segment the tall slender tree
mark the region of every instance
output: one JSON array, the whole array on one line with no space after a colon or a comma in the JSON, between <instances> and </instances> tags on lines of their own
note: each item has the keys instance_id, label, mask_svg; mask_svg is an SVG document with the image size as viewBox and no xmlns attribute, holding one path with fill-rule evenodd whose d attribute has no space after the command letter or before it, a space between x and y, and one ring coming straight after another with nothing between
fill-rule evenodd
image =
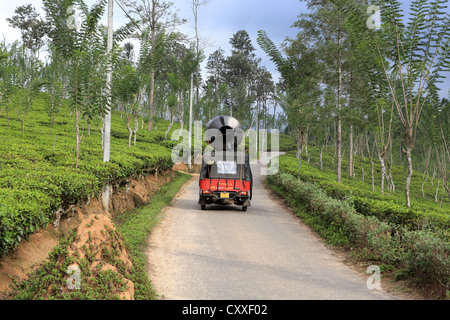
<instances>
[{"instance_id":1,"label":"tall slender tree","mask_svg":"<svg viewBox=\"0 0 450 320\"><path fill-rule=\"evenodd\" d=\"M319 105L320 91L319 84L322 65L319 62L317 51L309 49L299 34L296 39L290 41L285 50L285 57L267 35L265 31L259 31L257 41L261 47L275 64L283 79L286 89L285 109L291 127L295 128L295 132L297 144L297 156L299 160L299 170L301 166L302 153L306 144L307 135L310 123L314 116L314 109Z\"/></svg>"},{"instance_id":2,"label":"tall slender tree","mask_svg":"<svg viewBox=\"0 0 450 320\"><path fill-rule=\"evenodd\" d=\"M149 49L147 53L150 57L148 58L154 62L147 65L149 66L149 90L148 101L149 115L148 130L153 131L153 124L155 93L155 78L159 65L154 60L155 57L161 54L162 49L158 40L162 34L169 34L175 26L185 23L185 19L180 19L174 11L173 2L162 0L124 0L125 5L132 10L130 12L135 14L140 18L140 22L142 26L142 32L138 37L141 41L141 45L145 46Z\"/></svg>"},{"instance_id":3,"label":"tall slender tree","mask_svg":"<svg viewBox=\"0 0 450 320\"><path fill-rule=\"evenodd\" d=\"M360 30L360 41L371 45L371 50L376 54L379 67L382 71L389 91L390 97L402 126L404 145L403 151L407 164L407 171L405 187L406 205L411 206L410 186L413 173L413 165L412 154L417 138L417 133L424 105L431 102L434 98L433 92L436 84L440 82L444 71L450 70L450 16L447 11L446 0L415 0L411 2L410 14L405 20L401 2L392 0L375 1L374 4L379 5L382 23L380 31L367 27L367 13L353 2L346 0L329 0L335 4L335 9L345 14L353 25Z\"/></svg>"},{"instance_id":4,"label":"tall slender tree","mask_svg":"<svg viewBox=\"0 0 450 320\"><path fill-rule=\"evenodd\" d=\"M50 29L48 22L43 19L41 19L35 8L30 4L20 6L16 7L14 16L6 19L12 27L20 30L22 38L23 49L29 49L32 54L39 56L39 51L44 44L46 35L47 35Z\"/></svg>"},{"instance_id":5,"label":"tall slender tree","mask_svg":"<svg viewBox=\"0 0 450 320\"><path fill-rule=\"evenodd\" d=\"M240 30L234 34L230 40L232 48L231 55L225 59L225 69L226 67L225 78L229 88L230 98L230 109L229 114L239 119L244 126L249 126L251 122L251 107L255 100L253 92L253 84L257 66L259 62L254 52L255 51L248 32L244 30Z\"/></svg>"},{"instance_id":6,"label":"tall slender tree","mask_svg":"<svg viewBox=\"0 0 450 320\"><path fill-rule=\"evenodd\" d=\"M81 0L77 2L82 18L79 29L67 23L68 19L73 13L74 1L63 0L56 2L48 0L44 0L44 6L49 21L54 28L50 33L52 40L51 44L57 54L64 58L67 63L69 101L75 116L76 148L76 165L78 169L80 154L80 148L83 138L83 134L80 130L80 124L83 119L88 119L96 116L103 117L110 106L106 103L103 93L105 78L107 57L106 52L105 34L101 32L100 21L106 7L106 0L99 1L90 8Z\"/></svg>"}]
</instances>

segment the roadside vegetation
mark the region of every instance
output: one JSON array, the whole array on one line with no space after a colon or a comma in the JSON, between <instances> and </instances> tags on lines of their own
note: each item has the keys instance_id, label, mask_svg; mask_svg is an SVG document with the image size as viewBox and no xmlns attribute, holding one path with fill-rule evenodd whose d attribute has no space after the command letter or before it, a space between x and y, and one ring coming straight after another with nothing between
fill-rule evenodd
<instances>
[{"instance_id":1,"label":"roadside vegetation","mask_svg":"<svg viewBox=\"0 0 450 320\"><path fill-rule=\"evenodd\" d=\"M357 249L356 253L366 261L383 266L384 270L394 270L396 278L406 278L431 289L440 298L449 296L450 282L450 190L448 184L450 161L450 104L446 93L439 90L450 69L450 42L448 0L414 0L406 4L399 1L374 1L369 5L366 1L350 0L304 0L309 10L301 14L292 26L298 33L293 37L288 38L278 47L270 38L270 30L259 30L257 42L274 63L281 75L284 90L279 100L287 119L287 131L296 142L296 147L280 160L280 174L267 177L268 185L288 200L291 207L324 236L331 243Z\"/></svg>"},{"instance_id":2,"label":"roadside vegetation","mask_svg":"<svg viewBox=\"0 0 450 320\"><path fill-rule=\"evenodd\" d=\"M408 208L404 203L404 195L402 190L381 194L379 185L381 170L380 166L375 166L376 181L377 187L372 192L371 179L345 176L339 185L335 180L332 168L334 150L330 149L322 155L322 170L319 160L317 147L310 146L308 155L304 156L301 170L298 170L298 160L293 150L280 158L279 165L279 174L267 176L267 185L286 201L295 213L306 223L311 226L331 245L341 247L347 250L355 261L359 261L369 265L379 265L383 275L389 275L395 280L402 280L432 298L443 299L449 298L450 288L450 202L446 199L435 203L435 186L429 181L424 187L424 197L422 193L422 174L413 175L411 186L412 206ZM394 166L392 172L397 179L404 175L406 168ZM367 158L363 164L369 170L371 165Z\"/></svg>"},{"instance_id":3,"label":"roadside vegetation","mask_svg":"<svg viewBox=\"0 0 450 320\"><path fill-rule=\"evenodd\" d=\"M157 123L160 129L151 132L144 130L138 133L136 146L128 148L128 134L125 124L126 119L121 119L120 112L113 112L111 159L110 163L104 163L101 145L101 121L86 124L82 130L84 137L77 169L76 162L75 133L73 129L74 121L63 104L60 114L55 117L53 131L50 135L51 127L45 111L46 96L42 93L34 103L29 115L31 120L25 127L25 132L21 134L21 123L15 119L10 119L8 127L4 117L0 117L0 159L3 167L0 173L0 254L6 254L32 233L46 226L57 218L54 214L60 209L65 210L69 207L99 194L105 184L116 184L141 174L162 171L172 167L171 149L175 142L163 139L168 122ZM178 126L173 126L174 131Z\"/></svg>"},{"instance_id":4,"label":"roadside vegetation","mask_svg":"<svg viewBox=\"0 0 450 320\"><path fill-rule=\"evenodd\" d=\"M94 228L102 218L96 215L75 230L67 237L61 240L60 244L51 252L48 258L40 268L29 275L27 280L17 284L11 298L18 300L54 300L110 300L123 299L146 300L157 299L157 295L151 287L146 270L147 263L144 251L150 230L162 216L163 208L168 205L174 196L180 189L184 183L191 179L191 175L175 172L171 181L163 185L160 191L154 194L147 205L116 215L113 220L114 224L106 223L102 229L95 234ZM74 264L78 266L79 278L74 280L78 281L79 287L70 289L68 284L71 279L67 269ZM80 245L80 239L87 233L90 237ZM130 293L129 287L134 288ZM83 232L76 232L82 228Z\"/></svg>"}]
</instances>

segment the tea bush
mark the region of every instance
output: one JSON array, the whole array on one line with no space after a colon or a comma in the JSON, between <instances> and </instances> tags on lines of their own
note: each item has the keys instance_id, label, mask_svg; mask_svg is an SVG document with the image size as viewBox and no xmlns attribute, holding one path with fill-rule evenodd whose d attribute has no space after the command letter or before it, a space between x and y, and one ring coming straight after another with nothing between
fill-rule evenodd
<instances>
[{"instance_id":1,"label":"tea bush","mask_svg":"<svg viewBox=\"0 0 450 320\"><path fill-rule=\"evenodd\" d=\"M322 171L303 160L301 170L298 170L298 160L292 152L288 154L280 157L279 164L280 172L288 173L298 178L303 181L315 184L325 191L328 196L340 200L346 200L350 201L358 213L368 216L374 216L385 222L403 226L413 230L429 229L445 234L448 240L450 233L450 204L446 200L441 207L429 199L415 196L412 202L412 207L408 208L404 203L404 192L399 186L395 193L386 191L384 196L381 194L377 185L375 192L371 190L370 182L363 182L357 179L344 178L341 184L337 183L335 172L328 170ZM401 179L397 177L397 181Z\"/></svg>"}]
</instances>

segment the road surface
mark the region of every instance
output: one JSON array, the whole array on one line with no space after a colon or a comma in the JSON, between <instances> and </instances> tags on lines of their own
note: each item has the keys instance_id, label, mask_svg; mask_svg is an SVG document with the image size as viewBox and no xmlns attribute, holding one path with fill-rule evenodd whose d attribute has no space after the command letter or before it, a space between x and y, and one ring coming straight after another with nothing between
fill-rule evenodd
<instances>
[{"instance_id":1,"label":"road surface","mask_svg":"<svg viewBox=\"0 0 450 320\"><path fill-rule=\"evenodd\" d=\"M246 213L242 211L240 206L230 206L208 205L206 211L201 211L198 203L198 179L194 178L178 194L160 222L153 230L149 238L147 252L149 277L155 290L164 300L297 300L312 299L316 300L343 299L350 300L397 299L393 296L380 290L368 290L366 283L369 276L355 272L338 259L310 229L277 201L269 190L265 189L260 171L265 169L260 165L253 165L252 169L254 177L253 199Z\"/></svg>"}]
</instances>

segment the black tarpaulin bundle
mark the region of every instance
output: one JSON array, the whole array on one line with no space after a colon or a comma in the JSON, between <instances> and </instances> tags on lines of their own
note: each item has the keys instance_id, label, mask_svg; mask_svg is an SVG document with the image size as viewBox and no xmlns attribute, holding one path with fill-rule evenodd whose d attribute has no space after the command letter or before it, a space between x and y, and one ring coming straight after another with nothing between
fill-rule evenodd
<instances>
[{"instance_id":1,"label":"black tarpaulin bundle","mask_svg":"<svg viewBox=\"0 0 450 320\"><path fill-rule=\"evenodd\" d=\"M235 179L248 181L252 181L252 174L249 160L249 156L245 153L244 146L243 140L244 136L244 132L242 127L238 120L230 116L218 116L207 123L205 128L207 141L209 145L205 150L202 162L202 167L200 175L200 179ZM221 137L220 141L216 140Z\"/></svg>"}]
</instances>

